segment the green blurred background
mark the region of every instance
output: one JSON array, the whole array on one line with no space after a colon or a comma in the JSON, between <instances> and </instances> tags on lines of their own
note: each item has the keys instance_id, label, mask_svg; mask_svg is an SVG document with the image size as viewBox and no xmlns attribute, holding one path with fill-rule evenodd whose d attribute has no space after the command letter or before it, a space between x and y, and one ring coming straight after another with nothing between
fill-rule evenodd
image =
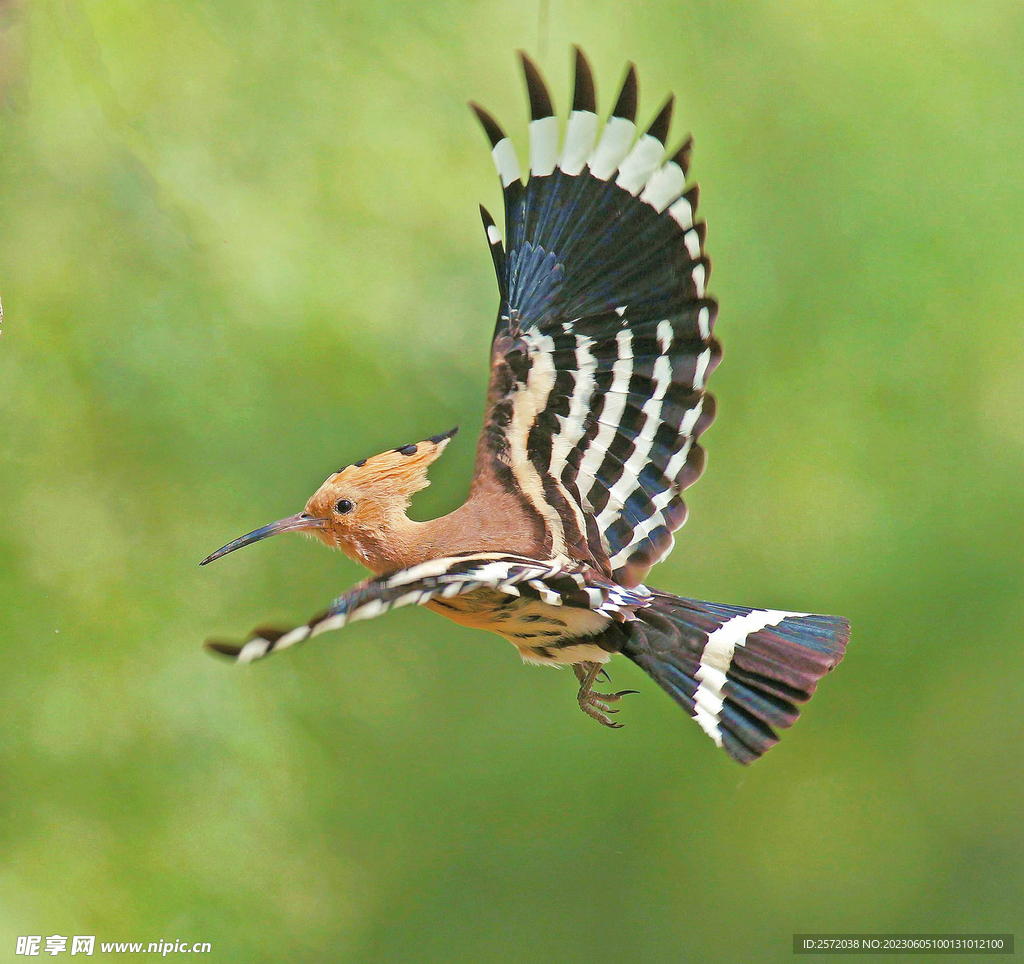
<instances>
[{"instance_id":1,"label":"green blurred background","mask_svg":"<svg viewBox=\"0 0 1024 964\"><path fill-rule=\"evenodd\" d=\"M0 349L0 956L13 955L16 934L96 934L98 939L210 941L220 961L399 962L787 961L797 931L1022 931L1024 707L1020 628L1024 619L1024 358L1021 224L1024 220L1024 10L1019 3L764 2L298 3L2 0L0 13L0 284L6 315ZM247 670L224 665L199 650L203 637L304 620L362 574L348 561L298 537L277 539L200 571L201 557L247 529L295 511L336 465L460 424L464 427L414 508L420 518L452 509L465 496L482 405L496 287L475 205L501 206L487 146L464 104L478 98L525 144L525 100L513 50L533 52L565 111L572 41L589 51L607 110L628 57L640 65L643 119L675 89L678 133L693 131L726 360L711 382L720 402L705 477L690 493L691 520L652 584L715 601L847 614L855 627L848 657L778 747L750 770L735 766L634 666L616 664L614 683L639 688L616 733L577 712L571 675L520 666L510 646L417 609L363 623Z\"/></svg>"}]
</instances>

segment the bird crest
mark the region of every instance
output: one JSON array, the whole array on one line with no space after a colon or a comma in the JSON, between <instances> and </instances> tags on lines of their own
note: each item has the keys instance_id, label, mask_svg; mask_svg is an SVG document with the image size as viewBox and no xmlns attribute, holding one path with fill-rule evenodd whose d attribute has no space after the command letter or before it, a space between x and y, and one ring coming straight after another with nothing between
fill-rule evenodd
<instances>
[{"instance_id":1,"label":"bird crest","mask_svg":"<svg viewBox=\"0 0 1024 964\"><path fill-rule=\"evenodd\" d=\"M427 474L428 468L442 453L457 431L457 427L444 433L438 434L419 442L400 446L344 467L332 476L324 485L344 485L359 490L384 493L398 497L404 497L407 503L413 494L425 488L430 484Z\"/></svg>"}]
</instances>

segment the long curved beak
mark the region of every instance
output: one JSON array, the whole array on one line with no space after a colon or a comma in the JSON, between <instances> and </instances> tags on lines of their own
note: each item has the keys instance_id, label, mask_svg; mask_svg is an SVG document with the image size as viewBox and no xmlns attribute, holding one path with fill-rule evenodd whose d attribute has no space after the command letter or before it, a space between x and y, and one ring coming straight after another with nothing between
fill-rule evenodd
<instances>
[{"instance_id":1,"label":"long curved beak","mask_svg":"<svg viewBox=\"0 0 1024 964\"><path fill-rule=\"evenodd\" d=\"M252 531L234 540L210 555L201 562L199 566L204 566L231 552L277 534L292 531L301 531L322 528L328 524L328 520L313 517L304 512L280 520Z\"/></svg>"}]
</instances>

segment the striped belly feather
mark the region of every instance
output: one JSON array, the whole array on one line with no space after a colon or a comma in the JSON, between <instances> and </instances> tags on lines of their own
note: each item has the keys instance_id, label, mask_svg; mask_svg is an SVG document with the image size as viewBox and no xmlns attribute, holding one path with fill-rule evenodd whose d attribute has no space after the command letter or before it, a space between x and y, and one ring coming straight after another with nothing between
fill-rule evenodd
<instances>
[{"instance_id":1,"label":"striped belly feather","mask_svg":"<svg viewBox=\"0 0 1024 964\"><path fill-rule=\"evenodd\" d=\"M607 662L611 654L595 643L589 643L585 640L602 632L612 620L609 616L595 611L576 607L557 606L534 599L513 596L487 588L483 588L447 599L435 599L425 604L427 608L463 626L489 631L501 636L516 646L525 662L549 665L567 665L583 661Z\"/></svg>"}]
</instances>

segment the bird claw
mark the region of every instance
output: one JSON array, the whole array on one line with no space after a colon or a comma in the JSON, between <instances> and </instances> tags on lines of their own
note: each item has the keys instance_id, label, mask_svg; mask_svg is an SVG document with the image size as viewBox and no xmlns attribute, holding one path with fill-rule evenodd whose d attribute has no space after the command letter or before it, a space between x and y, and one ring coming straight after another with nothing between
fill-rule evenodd
<instances>
[{"instance_id":1,"label":"bird claw","mask_svg":"<svg viewBox=\"0 0 1024 964\"><path fill-rule=\"evenodd\" d=\"M623 724L615 721L611 720L607 714L619 712L609 708L598 700L592 700L585 696L579 697L579 704L581 709L584 713L608 728L622 728Z\"/></svg>"},{"instance_id":2,"label":"bird claw","mask_svg":"<svg viewBox=\"0 0 1024 964\"><path fill-rule=\"evenodd\" d=\"M616 702L627 695L638 694L639 691L631 690L623 690L612 694L592 693L593 696L605 702Z\"/></svg>"},{"instance_id":3,"label":"bird claw","mask_svg":"<svg viewBox=\"0 0 1024 964\"><path fill-rule=\"evenodd\" d=\"M600 693L592 690L593 682L602 675L609 680L607 672L599 664L583 662L573 667L580 684L580 688L577 697L580 708L584 713L608 728L620 728L624 725L609 718L618 713L619 709L613 709L610 704L617 702L627 695L636 694L636 690L623 690L612 693Z\"/></svg>"},{"instance_id":4,"label":"bird claw","mask_svg":"<svg viewBox=\"0 0 1024 964\"><path fill-rule=\"evenodd\" d=\"M608 705L617 702L623 697L638 691L625 690L609 694L581 690L578 699L580 707L583 712L603 725L610 728L621 728L624 724L610 720L610 716L617 714L621 711Z\"/></svg>"}]
</instances>

